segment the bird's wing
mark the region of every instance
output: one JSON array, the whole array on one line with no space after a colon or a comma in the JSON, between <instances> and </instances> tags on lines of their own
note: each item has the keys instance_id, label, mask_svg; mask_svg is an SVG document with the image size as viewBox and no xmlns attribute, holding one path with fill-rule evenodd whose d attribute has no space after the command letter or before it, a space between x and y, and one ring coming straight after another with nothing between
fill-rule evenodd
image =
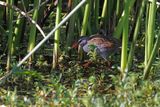
<instances>
[{"instance_id":1,"label":"bird's wing","mask_svg":"<svg viewBox=\"0 0 160 107\"><path fill-rule=\"evenodd\" d=\"M114 44L113 42L99 36L97 36L88 40L88 44L90 45L94 44L92 45L100 46L104 48L111 48L115 45Z\"/></svg>"}]
</instances>

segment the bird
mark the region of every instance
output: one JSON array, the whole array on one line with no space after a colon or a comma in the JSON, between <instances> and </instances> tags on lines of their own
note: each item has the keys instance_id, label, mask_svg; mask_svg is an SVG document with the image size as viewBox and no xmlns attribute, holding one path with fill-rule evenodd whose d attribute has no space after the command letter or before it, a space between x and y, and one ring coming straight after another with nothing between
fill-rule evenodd
<instances>
[{"instance_id":1,"label":"bird","mask_svg":"<svg viewBox=\"0 0 160 107\"><path fill-rule=\"evenodd\" d=\"M97 55L101 56L104 60L107 60L109 56L117 51L121 46L121 42L117 39L111 36L105 35L107 34L103 32L99 32L90 36L81 36L78 41L78 45L80 45L80 46L83 50L84 52L89 53L89 52L94 50L95 51ZM91 48L92 47L94 48Z\"/></svg>"}]
</instances>

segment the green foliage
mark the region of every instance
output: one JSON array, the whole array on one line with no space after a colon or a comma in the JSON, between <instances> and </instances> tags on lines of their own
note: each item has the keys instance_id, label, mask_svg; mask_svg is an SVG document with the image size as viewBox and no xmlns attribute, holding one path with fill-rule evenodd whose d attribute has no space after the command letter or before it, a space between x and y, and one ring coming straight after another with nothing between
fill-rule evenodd
<instances>
[{"instance_id":1,"label":"green foliage","mask_svg":"<svg viewBox=\"0 0 160 107\"><path fill-rule=\"evenodd\" d=\"M88 54L91 60L95 61L97 58L97 54L96 50L97 52L96 48L97 49L95 45L89 45L89 48L90 52L89 50Z\"/></svg>"},{"instance_id":2,"label":"green foliage","mask_svg":"<svg viewBox=\"0 0 160 107\"><path fill-rule=\"evenodd\" d=\"M10 4L3 5L4 7L0 7L0 38L0 83L4 82L1 77L6 77L5 84L1 84L0 93L0 105L15 106L24 106L28 105L33 106L51 106L74 107L135 107L156 107L160 105L160 73L158 72L160 68L159 51L159 46L160 40L158 30L159 32L159 11L156 11L156 0L151 1L143 0L139 1L133 0L123 0L125 1L117 0L87 0L86 5L73 16L65 25L61 26L61 33L58 29L54 36L50 37L46 44L40 50L36 52L35 57L29 64L33 63L28 70L28 63L21 64L17 67L15 63L22 59L27 54L27 44L28 46L28 51L32 50L38 42L45 38L40 35L35 24L37 22L46 34L61 22L59 21L64 18L66 14L82 0L75 1L71 0L66 1L58 0L58 4L50 1L46 2L45 0L41 2L37 0L33 1L20 1L6 0ZM78 35L89 35L95 33L101 28L106 30L107 33L110 37L110 33L117 38L122 38L122 57L116 54L108 60L111 64L106 64L105 60L97 60L96 47L95 45L90 45L89 60L92 61L91 65L84 66L88 60L77 61L77 51L71 48L71 41L79 39ZM53 62L53 48L54 46L55 62L57 69L50 70ZM24 16L30 20L32 19L36 21L31 24L25 20ZM14 57L12 54L12 49L17 47L19 46L18 50L14 50L16 53ZM148 9L150 10L144 14L146 4L149 4ZM12 73L5 71L7 64L7 70L10 71L9 66L12 66ZM25 14L20 10L16 10L14 5L27 13ZM129 50L131 58L127 58ZM70 1L72 1L72 6L68 6ZM68 54L67 56L65 48L69 50ZM123 73L120 72L119 65L121 65L121 69ZM62 56L61 54L59 50L62 50ZM7 76L8 74L13 74L8 77ZM143 78L148 78L147 80L143 80ZM57 14L56 11L55 6L57 9ZM121 64L119 63L121 58ZM145 65L143 63L145 59ZM127 66L130 69L126 69Z\"/></svg>"},{"instance_id":3,"label":"green foliage","mask_svg":"<svg viewBox=\"0 0 160 107\"><path fill-rule=\"evenodd\" d=\"M121 78L117 75L109 74L107 78L105 72L98 74L86 77L78 76L80 74L76 74L76 79L75 75L71 75L72 74L78 72L86 72L81 68L75 72L75 66L70 69L66 69L66 71L58 74L54 73L49 75L44 75L35 71L28 71L17 72L13 75L14 81L10 81L0 89L1 103L14 106L22 106L27 104L32 105L38 105L45 106L43 105L54 106L80 106L93 107L120 106L124 106L139 107L144 106L148 107L153 106L158 106L160 101L160 83L159 79L151 80L142 80L141 73L129 73L127 77L124 82L119 81ZM8 83L14 85L13 89L11 86L7 91L5 88ZM93 71L90 67L89 71ZM70 76L71 80L66 75ZM71 70L71 72L67 71ZM158 74L154 74L155 76Z\"/></svg>"}]
</instances>

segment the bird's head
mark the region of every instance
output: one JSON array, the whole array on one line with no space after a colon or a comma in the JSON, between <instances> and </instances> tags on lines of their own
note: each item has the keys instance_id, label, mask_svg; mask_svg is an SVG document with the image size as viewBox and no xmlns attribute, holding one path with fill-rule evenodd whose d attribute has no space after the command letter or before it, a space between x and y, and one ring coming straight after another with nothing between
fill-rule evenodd
<instances>
[{"instance_id":1,"label":"bird's head","mask_svg":"<svg viewBox=\"0 0 160 107\"><path fill-rule=\"evenodd\" d=\"M79 41L78 39L78 44L82 47L87 44L88 38L90 37L85 36L81 36L83 37L80 37Z\"/></svg>"},{"instance_id":2,"label":"bird's head","mask_svg":"<svg viewBox=\"0 0 160 107\"><path fill-rule=\"evenodd\" d=\"M78 41L79 42L75 42L72 46L72 48L77 48L79 44L81 47L82 47L87 44L87 42L89 38L90 37L85 36L81 36Z\"/></svg>"}]
</instances>

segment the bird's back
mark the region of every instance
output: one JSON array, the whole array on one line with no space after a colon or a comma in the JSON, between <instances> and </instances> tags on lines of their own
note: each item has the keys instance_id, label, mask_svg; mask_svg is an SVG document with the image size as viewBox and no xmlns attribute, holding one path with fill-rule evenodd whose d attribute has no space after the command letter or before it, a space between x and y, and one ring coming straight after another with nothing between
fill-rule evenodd
<instances>
[{"instance_id":1,"label":"bird's back","mask_svg":"<svg viewBox=\"0 0 160 107\"><path fill-rule=\"evenodd\" d=\"M91 35L88 41L88 44L91 45L101 46L103 48L108 48L109 49L118 47L119 44L117 40L113 38L106 37L99 34L94 34L96 35Z\"/></svg>"}]
</instances>

